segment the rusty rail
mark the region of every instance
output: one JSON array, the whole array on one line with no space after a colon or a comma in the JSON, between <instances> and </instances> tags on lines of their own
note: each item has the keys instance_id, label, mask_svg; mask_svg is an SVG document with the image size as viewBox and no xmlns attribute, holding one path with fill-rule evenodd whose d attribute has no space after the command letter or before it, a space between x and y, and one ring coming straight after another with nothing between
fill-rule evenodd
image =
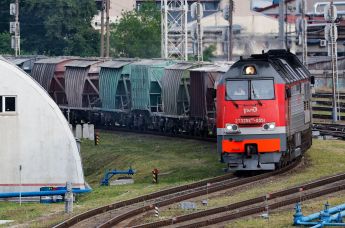
<instances>
[{"instance_id":1,"label":"rusty rail","mask_svg":"<svg viewBox=\"0 0 345 228\"><path fill-rule=\"evenodd\" d=\"M221 213L238 209L244 207L259 203L262 203L266 201L266 196L261 196L259 197L235 203L228 205L190 214L177 217L172 219L168 219L146 224L135 226L135 228L145 228L160 227L192 220ZM277 192L270 194L269 200L276 199L281 197L285 197L292 194L298 193L301 188L304 190L309 190L329 184L333 183L338 181L345 180L345 173L312 182L307 184L305 184L285 190ZM188 227L198 227L206 222L206 225L216 224L214 223L207 223L211 220L209 220L192 224L196 226L185 226ZM345 186L343 187L336 186L331 188L332 189L340 187L338 191L343 190ZM238 217L231 218L233 219L241 217L248 215L246 214ZM278 207L271 207L270 205L269 209L275 209ZM299 196L297 200L295 203L300 200ZM323 190L318 193L323 194ZM302 199L307 199L304 195ZM327 190L326 194L330 193ZM284 206L289 204L283 204ZM255 213L263 212L259 211ZM226 219L221 221L227 221ZM316 195L317 193L312 193ZM244 211L240 213L245 213ZM240 215L242 214L234 213ZM225 218L228 219L228 217Z\"/></svg>"},{"instance_id":2,"label":"rusty rail","mask_svg":"<svg viewBox=\"0 0 345 228\"><path fill-rule=\"evenodd\" d=\"M191 224L186 225L181 227L185 228L196 227L208 226L210 225L232 220L251 215L259 213L266 211L266 205L262 205L264 206L259 206L251 208L227 215L203 221L198 222ZM325 195L339 191L345 190L345 184L344 184L332 187L312 193L307 194L303 196L304 200L316 198ZM293 198L287 199L283 199L277 202L268 205L269 209L273 210L279 208L296 203L300 201L300 197L295 197Z\"/></svg>"},{"instance_id":3,"label":"rusty rail","mask_svg":"<svg viewBox=\"0 0 345 228\"><path fill-rule=\"evenodd\" d=\"M103 213L119 208L131 205L160 197L187 190L204 186L208 183L214 183L226 180L233 177L233 174L224 174L226 175L219 176L214 178L208 179L193 183L184 185L163 190L146 195L140 196L135 198L104 206L87 211L81 214L75 216L67 220L62 222L53 228L62 228L69 227L78 223L84 220Z\"/></svg>"},{"instance_id":4,"label":"rusty rail","mask_svg":"<svg viewBox=\"0 0 345 228\"><path fill-rule=\"evenodd\" d=\"M161 201L152 205L139 208L130 211L119 216L113 218L98 226L98 228L104 228L111 227L123 221L153 209L156 206L160 207L168 205L188 199L196 197L223 190L236 187L253 182L267 178L275 175L283 173L293 168L299 164L300 158L291 164L281 169L276 171L255 176L237 180L229 183L213 187L209 187L206 191L206 189L200 190L182 195L169 199Z\"/></svg>"}]
</instances>

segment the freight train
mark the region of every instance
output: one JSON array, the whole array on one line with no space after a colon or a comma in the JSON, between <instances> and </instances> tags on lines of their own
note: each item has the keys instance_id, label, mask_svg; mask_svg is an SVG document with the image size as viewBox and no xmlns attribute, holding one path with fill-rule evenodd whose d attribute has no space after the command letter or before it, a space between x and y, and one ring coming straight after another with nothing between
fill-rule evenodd
<instances>
[{"instance_id":1,"label":"freight train","mask_svg":"<svg viewBox=\"0 0 345 228\"><path fill-rule=\"evenodd\" d=\"M266 53L258 54L245 59L241 59L231 66L230 70L220 79L217 89L217 133L218 151L221 157L221 161L227 164L229 170L273 170L286 165L298 157L302 156L312 144L311 117L311 94L310 89L313 79L309 72L295 55L285 50L271 50Z\"/></svg>"},{"instance_id":2,"label":"freight train","mask_svg":"<svg viewBox=\"0 0 345 228\"><path fill-rule=\"evenodd\" d=\"M167 133L206 136L217 136L218 148L222 162L227 163L230 170L271 170L284 166L297 157L301 156L311 145L311 112L310 93L311 75L294 54L283 50L273 50L236 62L229 71L230 64L221 64L182 62L160 59L143 60L135 59L117 59L113 60L76 58L75 57L41 58L33 64L31 75L50 95L64 112L70 123L90 122L110 128L119 126L128 128L159 131Z\"/></svg>"},{"instance_id":3,"label":"freight train","mask_svg":"<svg viewBox=\"0 0 345 228\"><path fill-rule=\"evenodd\" d=\"M32 69L31 75L51 96L63 111L70 123L90 122L110 128L115 127L124 127L133 129L161 131L171 134L182 134L208 136L216 134L215 107L215 83L229 68L229 64L224 63L220 64L186 62L182 62L160 59L143 60L133 59L118 59L114 60L96 59L86 59L61 57L41 59L35 62Z\"/></svg>"}]
</instances>

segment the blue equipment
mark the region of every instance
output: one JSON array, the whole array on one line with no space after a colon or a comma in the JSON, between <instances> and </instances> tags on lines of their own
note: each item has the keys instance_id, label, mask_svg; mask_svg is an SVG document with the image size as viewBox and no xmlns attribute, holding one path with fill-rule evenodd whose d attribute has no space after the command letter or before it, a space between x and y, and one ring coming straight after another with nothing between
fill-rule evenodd
<instances>
[{"instance_id":1,"label":"blue equipment","mask_svg":"<svg viewBox=\"0 0 345 228\"><path fill-rule=\"evenodd\" d=\"M48 196L59 195L63 195L66 193L66 189L62 189L64 190L56 190L52 191L50 190L46 191L28 192L14 192L4 193L0 193L0 198L5 198L20 197L24 197L43 196ZM77 188L79 189L72 189L73 193L79 194L83 193L87 193L92 191L93 190L89 188L85 189L81 189Z\"/></svg>"},{"instance_id":2,"label":"blue equipment","mask_svg":"<svg viewBox=\"0 0 345 228\"><path fill-rule=\"evenodd\" d=\"M345 204L339 205L335 207L329 208L329 204L327 202L325 205L325 209L322 211L312 214L308 216L303 216L301 207L301 203L297 203L295 207L294 221L294 225L296 226L301 225L310 226L313 228L318 228L328 226L332 226L345 227L345 223L343 223L342 219L345 215ZM314 221L317 220L318 218L318 221Z\"/></svg>"},{"instance_id":3,"label":"blue equipment","mask_svg":"<svg viewBox=\"0 0 345 228\"><path fill-rule=\"evenodd\" d=\"M104 177L101 182L101 186L109 186L109 181L114 175L123 174L130 175L134 175L136 171L137 170L133 170L131 167L127 170L119 170L113 169L115 170L110 170L106 171Z\"/></svg>"}]
</instances>

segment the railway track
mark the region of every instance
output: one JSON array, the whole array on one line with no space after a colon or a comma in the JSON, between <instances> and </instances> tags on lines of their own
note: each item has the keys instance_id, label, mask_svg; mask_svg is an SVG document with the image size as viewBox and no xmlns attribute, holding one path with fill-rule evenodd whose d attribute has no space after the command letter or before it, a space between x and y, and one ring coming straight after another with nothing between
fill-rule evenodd
<instances>
[{"instance_id":1,"label":"railway track","mask_svg":"<svg viewBox=\"0 0 345 228\"><path fill-rule=\"evenodd\" d=\"M123 127L111 127L101 126L97 126L97 129L99 129L103 130L107 132L111 132L115 131L120 132L126 132L140 134L146 134L159 136L180 138L187 139L200 140L202 141L215 142L217 141L216 137L212 137L200 136L184 134L177 133L175 134L173 133L161 132L150 130L143 130L131 129Z\"/></svg>"},{"instance_id":2,"label":"railway track","mask_svg":"<svg viewBox=\"0 0 345 228\"><path fill-rule=\"evenodd\" d=\"M297 166L300 160L296 160L295 162L279 170L273 172L261 174L256 176L240 178L236 178L231 174L222 175L218 177L168 189L142 196L132 199L112 204L91 210L71 218L55 226L55 228L70 227L109 227L115 226L121 222L132 218L147 211L153 210L155 206L161 207L165 206L188 199L193 198L215 192L242 186L248 184L276 175L283 173ZM212 184L210 187L207 186L208 182Z\"/></svg>"},{"instance_id":3,"label":"railway track","mask_svg":"<svg viewBox=\"0 0 345 228\"><path fill-rule=\"evenodd\" d=\"M335 124L314 124L313 126L313 130L315 130L319 131L321 136L326 135L328 135L343 139L344 141L345 137L345 125Z\"/></svg>"},{"instance_id":4,"label":"railway track","mask_svg":"<svg viewBox=\"0 0 345 228\"><path fill-rule=\"evenodd\" d=\"M167 226L174 224L179 224L178 227L198 227L207 226L244 217L247 216L264 212L268 210L272 210L299 202L301 199L306 200L318 197L339 191L345 190L345 173L322 179L285 190L247 200L239 202L194 213L146 224L134 226L136 228L147 228Z\"/></svg>"}]
</instances>

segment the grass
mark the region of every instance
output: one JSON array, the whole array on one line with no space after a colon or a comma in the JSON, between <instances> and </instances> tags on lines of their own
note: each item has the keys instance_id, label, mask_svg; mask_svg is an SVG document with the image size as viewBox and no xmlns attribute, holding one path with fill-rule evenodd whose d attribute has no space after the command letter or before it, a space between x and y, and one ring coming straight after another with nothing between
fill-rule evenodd
<instances>
[{"instance_id":1,"label":"grass","mask_svg":"<svg viewBox=\"0 0 345 228\"><path fill-rule=\"evenodd\" d=\"M156 136L125 133L111 133L101 132L100 145L95 147L92 141L82 141L82 158L86 179L93 189L92 193L80 197L75 204L74 210L74 214L77 214L88 209L149 193L157 190L191 182L202 179L211 177L222 174L222 169L225 165L218 163L219 157L216 151L216 144L212 143ZM0 202L0 220L14 220L20 224L30 221L29 226L34 227L47 227L68 217L63 214L64 204L59 204L43 205L35 203L26 203L20 206L16 203ZM129 165L138 172L133 177L135 184L131 185L100 187L99 184L106 169L116 169L120 170L129 168ZM158 168L160 172L158 185L153 185L151 170L154 168ZM50 215L47 220L47 214Z\"/></svg>"},{"instance_id":2,"label":"grass","mask_svg":"<svg viewBox=\"0 0 345 228\"><path fill-rule=\"evenodd\" d=\"M331 116L332 114L332 112L330 111L313 111L313 114L327 115ZM342 113L341 111L340 116L345 116L345 114L343 111Z\"/></svg>"},{"instance_id":3,"label":"grass","mask_svg":"<svg viewBox=\"0 0 345 228\"><path fill-rule=\"evenodd\" d=\"M74 207L74 215L92 208L156 191L162 189L222 174L223 165L218 162L219 158L216 152L216 145L212 143L155 136L125 133L111 133L101 132L100 146L95 146L89 141L82 141L82 157L86 179L93 189L92 193L79 197ZM209 208L234 202L264 194L318 178L340 172L345 172L345 153L343 149L345 145L344 141L330 141L314 140L312 149L308 151L307 160L309 164L306 168L283 177L275 179L274 183L262 184L260 188L248 189L236 194L232 193L228 196L209 199ZM17 224L23 224L30 227L48 227L68 217L63 212L64 204L54 204L48 205L33 203L26 203L20 206L16 203L0 202L0 220L15 220ZM129 165L138 172L133 177L136 183L132 185L101 187L99 185L106 169L128 169ZM273 214L270 221L282 227L290 226L292 209L281 213ZM250 223L259 224L254 218L229 224L229 227L250 227ZM151 184L152 176L151 171L154 167L160 169L159 185ZM170 217L185 213L177 207L169 211L162 211L162 216ZM242 223L246 225L237 225Z\"/></svg>"},{"instance_id":4,"label":"grass","mask_svg":"<svg viewBox=\"0 0 345 228\"><path fill-rule=\"evenodd\" d=\"M226 205L240 201L268 194L269 193L278 191L323 177L342 172L345 172L345 151L343 148L345 145L345 141L332 141L314 140L312 148L307 153L305 161L306 167L297 169L299 170L277 177L271 178L271 181L260 184L260 188L243 188L234 192L228 192L218 197L209 198L209 208ZM292 220L291 214L294 210L288 210L285 215L280 215L278 212L277 216L270 219L270 223L277 225L271 227L288 227ZM178 205L174 205L174 210L163 211L162 216L170 218L185 213L178 208ZM257 227L250 224L257 224L255 219L240 220L245 221L247 226L240 226L243 227ZM201 204L199 199L195 203L200 210L206 209ZM147 222L155 221L157 219L150 217L146 218ZM236 223L231 223L228 227L241 227ZM345 203L345 197L342 197L342 202ZM318 204L322 205L322 202Z\"/></svg>"},{"instance_id":5,"label":"grass","mask_svg":"<svg viewBox=\"0 0 345 228\"><path fill-rule=\"evenodd\" d=\"M269 216L270 216L269 220L260 218L259 216L254 216L249 219L241 219L233 222L227 225L226 228L270 228L294 228L293 223L293 218L294 210L293 205L276 211L269 212ZM302 203L302 212L304 216L323 210L324 203L329 202L331 207L337 205L345 203L345 196L335 196L331 197L327 197L321 197L315 200Z\"/></svg>"}]
</instances>

